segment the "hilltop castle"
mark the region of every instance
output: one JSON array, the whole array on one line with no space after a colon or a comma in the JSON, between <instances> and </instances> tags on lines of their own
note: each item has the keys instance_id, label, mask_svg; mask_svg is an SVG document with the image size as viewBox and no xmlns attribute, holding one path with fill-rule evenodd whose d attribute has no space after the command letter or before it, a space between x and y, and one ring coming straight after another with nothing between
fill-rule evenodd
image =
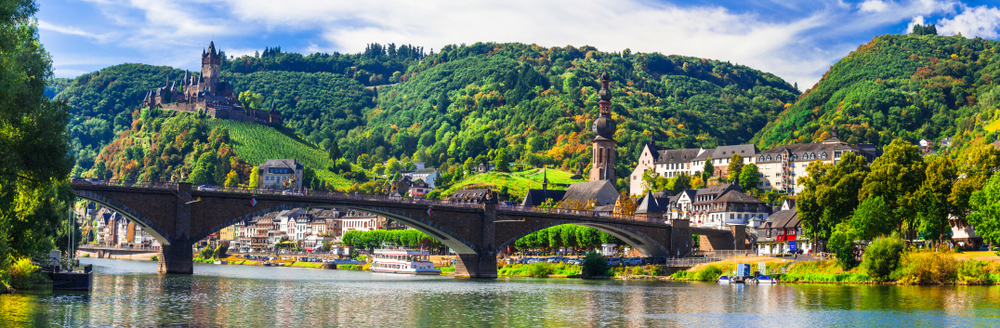
<instances>
[{"instance_id":1,"label":"hilltop castle","mask_svg":"<svg viewBox=\"0 0 1000 328\"><path fill-rule=\"evenodd\" d=\"M216 49L212 41L208 49L203 51L201 76L195 76L186 71L179 87L176 81L171 84L169 76L164 86L148 92L141 105L177 111L192 112L202 111L214 118L228 119L263 124L282 124L281 114L275 110L273 102L270 110L245 109L234 94L233 85L220 80L221 70L222 53Z\"/></svg>"}]
</instances>

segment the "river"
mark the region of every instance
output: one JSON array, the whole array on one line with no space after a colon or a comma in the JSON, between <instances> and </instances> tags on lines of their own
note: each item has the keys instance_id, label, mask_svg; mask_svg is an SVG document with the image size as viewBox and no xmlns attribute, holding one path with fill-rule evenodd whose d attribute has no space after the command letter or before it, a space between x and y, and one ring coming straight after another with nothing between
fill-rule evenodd
<instances>
[{"instance_id":1,"label":"river","mask_svg":"<svg viewBox=\"0 0 1000 328\"><path fill-rule=\"evenodd\" d=\"M156 262L83 258L80 263L95 265L94 288L90 294L34 291L0 296L0 326L120 326L287 327L365 326L388 327L567 327L594 326L633 327L660 326L766 326L770 327L829 326L1000 326L1000 287L962 286L883 286L796 284L772 286L719 285L708 283L688 283L515 278L491 280L455 279L449 276L431 277L315 269L227 266L196 264L192 276L168 276L156 274Z\"/></svg>"}]
</instances>

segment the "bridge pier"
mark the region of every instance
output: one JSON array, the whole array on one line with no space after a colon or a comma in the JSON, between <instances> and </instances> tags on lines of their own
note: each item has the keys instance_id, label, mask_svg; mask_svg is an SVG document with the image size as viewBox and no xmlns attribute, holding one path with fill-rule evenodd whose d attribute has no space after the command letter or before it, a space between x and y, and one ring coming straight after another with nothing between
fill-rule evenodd
<instances>
[{"instance_id":1,"label":"bridge pier","mask_svg":"<svg viewBox=\"0 0 1000 328\"><path fill-rule=\"evenodd\" d=\"M169 274L193 274L193 258L192 249L193 241L185 240L173 240L170 245L165 245L161 246L161 251L159 257L158 273Z\"/></svg>"},{"instance_id":2,"label":"bridge pier","mask_svg":"<svg viewBox=\"0 0 1000 328\"><path fill-rule=\"evenodd\" d=\"M495 254L459 254L455 269L454 277L471 278L480 278L493 279L497 278L497 266Z\"/></svg>"}]
</instances>

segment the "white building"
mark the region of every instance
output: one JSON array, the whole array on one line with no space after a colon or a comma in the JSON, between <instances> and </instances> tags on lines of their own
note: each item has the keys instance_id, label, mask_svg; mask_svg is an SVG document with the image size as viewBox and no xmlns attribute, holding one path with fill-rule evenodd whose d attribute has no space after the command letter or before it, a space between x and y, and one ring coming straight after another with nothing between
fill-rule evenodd
<instances>
[{"instance_id":1,"label":"white building","mask_svg":"<svg viewBox=\"0 0 1000 328\"><path fill-rule=\"evenodd\" d=\"M292 159L269 159L264 164L259 165L259 172L261 179L261 187L273 189L298 189L302 187L303 171L303 165Z\"/></svg>"},{"instance_id":2,"label":"white building","mask_svg":"<svg viewBox=\"0 0 1000 328\"><path fill-rule=\"evenodd\" d=\"M871 145L850 145L837 138L836 128L832 137L820 143L786 145L777 147L760 153L757 157L757 164L761 177L758 188L764 190L776 189L790 194L794 194L802 191L804 186L797 184L798 179L807 176L807 168L812 162L832 163L837 164L845 153L851 152L864 157L869 164L878 156L878 151Z\"/></svg>"},{"instance_id":3,"label":"white building","mask_svg":"<svg viewBox=\"0 0 1000 328\"><path fill-rule=\"evenodd\" d=\"M640 155L637 166L630 175L630 195L641 195L644 188L642 178L645 171L652 170L659 176L667 178L674 178L680 175L694 175L703 171L705 163L708 159L712 160L714 169L713 176L724 176L728 174L728 166L734 154L743 156L744 164L755 163L758 151L755 145L750 144L726 146L721 146L714 149L695 148L687 149L669 149L647 144Z\"/></svg>"},{"instance_id":4,"label":"white building","mask_svg":"<svg viewBox=\"0 0 1000 328\"><path fill-rule=\"evenodd\" d=\"M437 175L436 169L432 168L418 168L418 170L410 172L403 173L402 176L410 177L410 181L422 180L428 184L431 189L435 188L435 182Z\"/></svg>"}]
</instances>

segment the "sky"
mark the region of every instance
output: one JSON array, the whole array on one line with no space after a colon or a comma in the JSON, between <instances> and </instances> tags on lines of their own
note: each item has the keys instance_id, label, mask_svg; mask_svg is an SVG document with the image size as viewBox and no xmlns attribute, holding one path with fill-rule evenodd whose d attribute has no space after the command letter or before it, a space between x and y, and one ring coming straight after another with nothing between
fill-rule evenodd
<instances>
[{"instance_id":1,"label":"sky","mask_svg":"<svg viewBox=\"0 0 1000 328\"><path fill-rule=\"evenodd\" d=\"M915 23L936 24L939 34L1000 39L1000 2L985 0L834 0L732 0L710 1L628 0L606 1L568 0L533 1L511 0L502 1L378 0L368 1L310 0L37 0L40 9L37 15L40 39L52 56L55 77L72 77L122 63L143 63L200 71L200 52L212 41L229 55L253 54L267 47L280 46L284 52L360 53L368 43L412 44L428 51L452 44L483 42L521 42L543 46L590 45L604 51L655 52L723 60L770 72L804 89L813 85L838 60L877 35L907 33Z\"/></svg>"}]
</instances>

